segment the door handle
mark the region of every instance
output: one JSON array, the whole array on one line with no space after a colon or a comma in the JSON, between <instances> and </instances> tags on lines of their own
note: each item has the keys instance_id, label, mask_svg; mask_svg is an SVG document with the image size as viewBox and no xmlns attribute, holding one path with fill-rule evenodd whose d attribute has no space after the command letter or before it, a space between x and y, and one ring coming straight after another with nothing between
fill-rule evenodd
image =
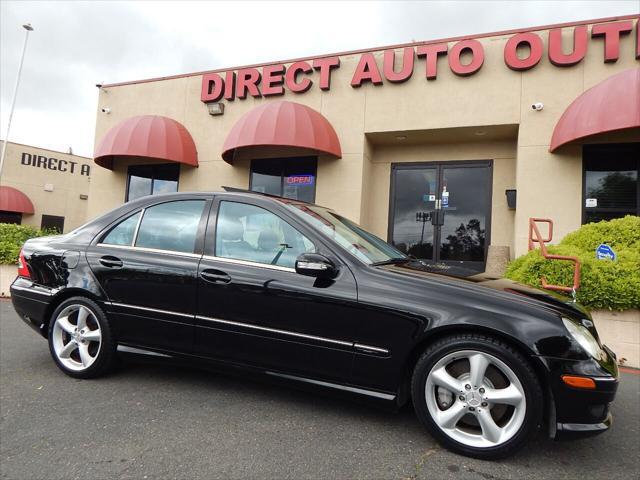
<instances>
[{"instance_id":1,"label":"door handle","mask_svg":"<svg viewBox=\"0 0 640 480\"><path fill-rule=\"evenodd\" d=\"M99 259L99 262L104 266L110 268L119 268L123 266L123 262L119 258L112 256L104 256Z\"/></svg>"},{"instance_id":2,"label":"door handle","mask_svg":"<svg viewBox=\"0 0 640 480\"><path fill-rule=\"evenodd\" d=\"M225 272L219 270L213 269L207 269L200 272L200 275L202 279L208 282L215 283L228 283L231 281L231 277Z\"/></svg>"}]
</instances>

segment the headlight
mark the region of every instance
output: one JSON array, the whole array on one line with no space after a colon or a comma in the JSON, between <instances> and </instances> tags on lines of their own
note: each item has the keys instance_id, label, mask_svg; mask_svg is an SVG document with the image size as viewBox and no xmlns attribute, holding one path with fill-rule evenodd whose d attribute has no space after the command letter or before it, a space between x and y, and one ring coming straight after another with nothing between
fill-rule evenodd
<instances>
[{"instance_id":1,"label":"headlight","mask_svg":"<svg viewBox=\"0 0 640 480\"><path fill-rule=\"evenodd\" d=\"M602 355L602 351L597 341L587 328L568 319L563 318L563 323L571 335L589 355L596 359L600 359Z\"/></svg>"}]
</instances>

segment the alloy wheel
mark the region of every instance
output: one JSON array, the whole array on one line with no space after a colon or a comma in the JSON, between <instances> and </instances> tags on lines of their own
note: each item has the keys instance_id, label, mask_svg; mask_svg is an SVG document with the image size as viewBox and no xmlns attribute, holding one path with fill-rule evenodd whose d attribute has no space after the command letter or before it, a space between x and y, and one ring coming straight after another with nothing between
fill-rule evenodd
<instances>
[{"instance_id":1,"label":"alloy wheel","mask_svg":"<svg viewBox=\"0 0 640 480\"><path fill-rule=\"evenodd\" d=\"M102 344L102 334L100 325L94 313L86 306L79 304L71 304L63 309L56 317L52 332L53 349L60 363L65 367L74 371L86 370L97 360Z\"/></svg>"},{"instance_id":2,"label":"alloy wheel","mask_svg":"<svg viewBox=\"0 0 640 480\"><path fill-rule=\"evenodd\" d=\"M425 385L425 397L428 410L436 425L449 437L467 446L479 448L494 447L505 443L515 436L524 423L527 405L522 384L512 369L498 358L485 352L474 350L465 350L450 353L438 361L429 372Z\"/></svg>"}]
</instances>

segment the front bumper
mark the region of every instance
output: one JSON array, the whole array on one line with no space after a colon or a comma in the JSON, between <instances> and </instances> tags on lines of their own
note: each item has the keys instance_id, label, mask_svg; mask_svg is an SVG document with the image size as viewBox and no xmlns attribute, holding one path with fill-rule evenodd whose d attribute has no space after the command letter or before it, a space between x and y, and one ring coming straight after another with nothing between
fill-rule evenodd
<instances>
[{"instance_id":1,"label":"front bumper","mask_svg":"<svg viewBox=\"0 0 640 480\"><path fill-rule=\"evenodd\" d=\"M610 412L610 405L614 401L619 383L619 374L614 353L605 346L606 358L600 361L592 359L584 360L571 360L545 357L544 360L550 372L550 380L549 389L551 405L549 407L549 432L551 437L560 439L589 436L605 432L612 426L612 416ZM587 389L571 387L562 381L562 375L574 375L588 377L595 381L596 389Z\"/></svg>"},{"instance_id":2,"label":"front bumper","mask_svg":"<svg viewBox=\"0 0 640 480\"><path fill-rule=\"evenodd\" d=\"M605 432L611 427L613 419L610 411L602 422L590 424L572 423L557 423L556 428L557 428L556 435L556 439L565 439L579 437L583 437L595 435Z\"/></svg>"}]
</instances>

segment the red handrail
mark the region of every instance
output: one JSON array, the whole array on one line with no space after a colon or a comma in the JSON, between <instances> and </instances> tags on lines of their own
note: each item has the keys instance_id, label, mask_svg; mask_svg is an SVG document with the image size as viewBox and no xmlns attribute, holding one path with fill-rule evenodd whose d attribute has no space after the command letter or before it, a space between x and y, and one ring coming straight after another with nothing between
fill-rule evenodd
<instances>
[{"instance_id":1,"label":"red handrail","mask_svg":"<svg viewBox=\"0 0 640 480\"><path fill-rule=\"evenodd\" d=\"M581 265L579 259L574 256L568 256L549 254L546 247L546 243L551 241L553 236L553 221L550 219L536 218L529 218L529 231L528 250L536 249L534 243L538 243L543 257L547 259L554 260L570 261L574 263L573 285L571 287L556 285L552 285L547 283L544 277L541 277L541 283L543 288L551 290L571 293L575 297L575 293L578 289L580 285L580 269ZM542 238L537 223L548 223L548 232L546 238Z\"/></svg>"}]
</instances>

